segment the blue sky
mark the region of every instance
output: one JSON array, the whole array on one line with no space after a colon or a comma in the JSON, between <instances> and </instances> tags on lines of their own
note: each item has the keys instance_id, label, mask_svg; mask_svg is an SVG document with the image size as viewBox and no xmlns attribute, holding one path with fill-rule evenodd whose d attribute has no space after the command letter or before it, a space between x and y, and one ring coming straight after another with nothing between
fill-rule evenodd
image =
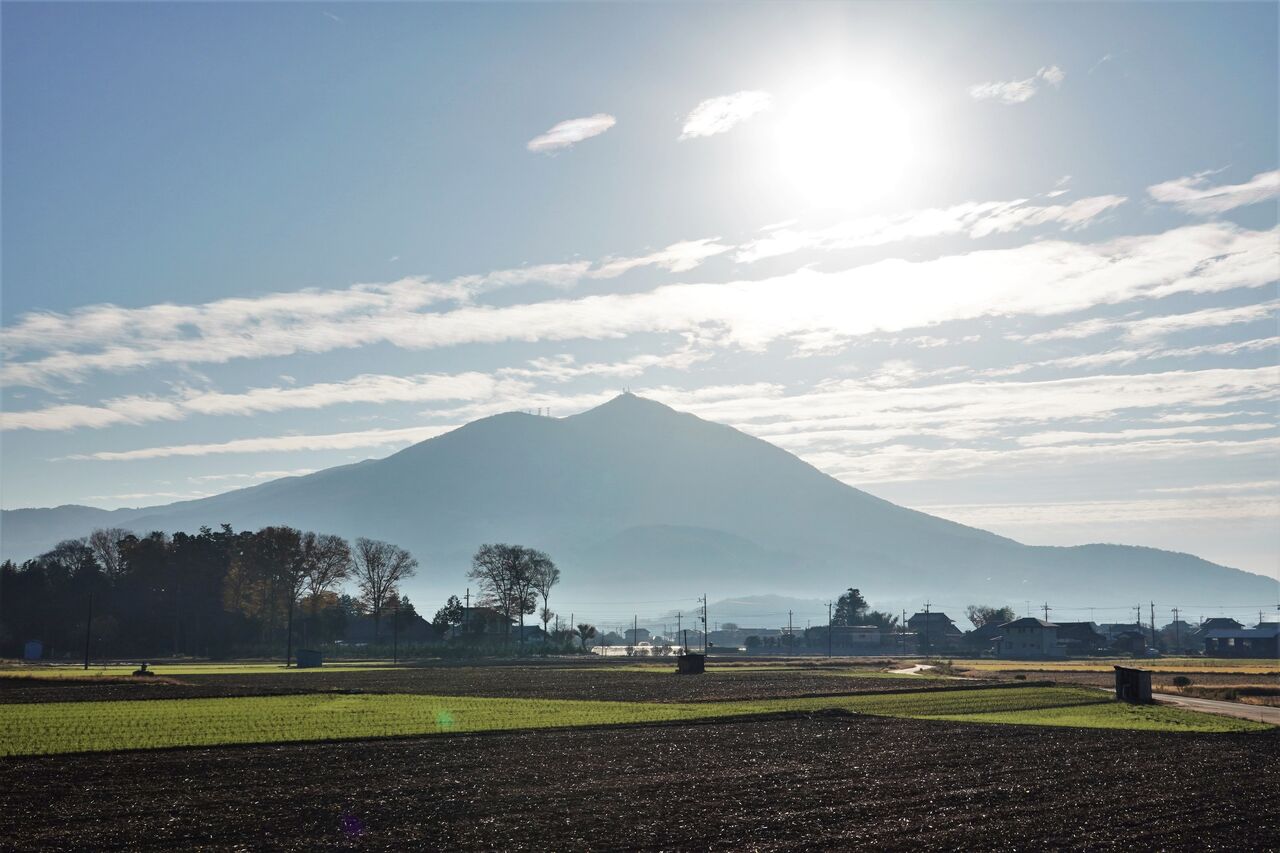
<instances>
[{"instance_id":1,"label":"blue sky","mask_svg":"<svg viewBox=\"0 0 1280 853\"><path fill-rule=\"evenodd\" d=\"M1277 7L1273 4L782 5L18 4L3 6L3 401L3 507L82 503L107 507L165 503L378 455L489 413L543 407L567 416L627 388L769 439L847 482L894 501L1042 545L1113 541L1173 548L1252 571L1280 575L1280 472L1275 424L1277 236Z\"/></svg>"}]
</instances>

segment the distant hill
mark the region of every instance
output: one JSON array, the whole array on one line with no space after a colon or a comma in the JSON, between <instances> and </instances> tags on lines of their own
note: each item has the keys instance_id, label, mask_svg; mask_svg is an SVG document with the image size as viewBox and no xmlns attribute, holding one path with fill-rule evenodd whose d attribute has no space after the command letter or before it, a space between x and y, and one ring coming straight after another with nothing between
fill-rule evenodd
<instances>
[{"instance_id":1,"label":"distant hill","mask_svg":"<svg viewBox=\"0 0 1280 853\"><path fill-rule=\"evenodd\" d=\"M1035 547L889 503L826 475L788 452L743 433L626 393L597 408L564 419L510 413L482 419L389 456L268 483L199 500L113 512L81 506L5 511L0 521L3 557L21 560L100 525L115 525L139 532L189 530L228 523L239 529L275 524L390 540L411 549L425 565L416 590L433 598L461 590L470 556L482 541L520 542L548 550L564 570L563 594L584 601L663 600L709 594L722 597L777 593L793 596L830 596L851 585L860 586L875 603L932 599L936 602L1019 601L1026 597L1084 604L1157 600L1241 604L1275 602L1278 582L1179 553L1123 546Z\"/></svg>"}]
</instances>

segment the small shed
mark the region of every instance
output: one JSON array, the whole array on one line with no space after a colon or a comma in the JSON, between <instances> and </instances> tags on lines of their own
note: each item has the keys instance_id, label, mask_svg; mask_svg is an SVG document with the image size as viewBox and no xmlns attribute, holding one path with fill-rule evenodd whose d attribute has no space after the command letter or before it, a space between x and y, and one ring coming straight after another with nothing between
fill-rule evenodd
<instances>
[{"instance_id":1,"label":"small shed","mask_svg":"<svg viewBox=\"0 0 1280 853\"><path fill-rule=\"evenodd\" d=\"M319 650L299 649L296 654L296 664L297 668L312 668L322 666L323 660L323 655Z\"/></svg>"},{"instance_id":2,"label":"small shed","mask_svg":"<svg viewBox=\"0 0 1280 853\"><path fill-rule=\"evenodd\" d=\"M677 674L703 674L705 671L705 654L693 653L685 653L677 656Z\"/></svg>"},{"instance_id":3,"label":"small shed","mask_svg":"<svg viewBox=\"0 0 1280 853\"><path fill-rule=\"evenodd\" d=\"M1152 704L1151 671L1115 665L1115 693L1117 699L1134 704Z\"/></svg>"},{"instance_id":4,"label":"small shed","mask_svg":"<svg viewBox=\"0 0 1280 853\"><path fill-rule=\"evenodd\" d=\"M37 640L33 640L25 642L23 653L23 659L28 661L39 660L43 657L43 643Z\"/></svg>"}]
</instances>

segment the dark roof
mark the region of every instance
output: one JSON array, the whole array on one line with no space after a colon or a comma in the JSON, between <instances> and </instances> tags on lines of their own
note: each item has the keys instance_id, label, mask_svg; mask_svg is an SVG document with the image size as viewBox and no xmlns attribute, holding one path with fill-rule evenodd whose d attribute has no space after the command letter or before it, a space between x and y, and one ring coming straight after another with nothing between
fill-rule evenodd
<instances>
[{"instance_id":1,"label":"dark roof","mask_svg":"<svg viewBox=\"0 0 1280 853\"><path fill-rule=\"evenodd\" d=\"M1242 623L1230 617L1213 617L1203 621L1200 626L1201 630L1226 629L1238 629L1243 627Z\"/></svg>"},{"instance_id":2,"label":"dark roof","mask_svg":"<svg viewBox=\"0 0 1280 853\"><path fill-rule=\"evenodd\" d=\"M1017 627L1027 627L1038 626L1042 628L1057 628L1056 624L1032 617L1024 617L1004 624L1000 628Z\"/></svg>"},{"instance_id":3,"label":"dark roof","mask_svg":"<svg viewBox=\"0 0 1280 853\"><path fill-rule=\"evenodd\" d=\"M1204 632L1204 639L1270 639L1280 636L1280 623L1265 623L1258 627L1250 629L1243 628L1237 629L1217 629Z\"/></svg>"}]
</instances>

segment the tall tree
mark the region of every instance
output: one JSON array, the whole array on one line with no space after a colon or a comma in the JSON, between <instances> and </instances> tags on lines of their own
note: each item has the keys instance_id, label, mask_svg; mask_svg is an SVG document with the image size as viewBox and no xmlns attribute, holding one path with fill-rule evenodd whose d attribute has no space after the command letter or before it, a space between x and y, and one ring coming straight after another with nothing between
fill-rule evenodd
<instances>
[{"instance_id":1,"label":"tall tree","mask_svg":"<svg viewBox=\"0 0 1280 853\"><path fill-rule=\"evenodd\" d=\"M352 554L349 544L341 536L308 532L302 536L302 546L305 576L305 588L313 603L313 616L324 595L347 578L351 570Z\"/></svg>"},{"instance_id":2,"label":"tall tree","mask_svg":"<svg viewBox=\"0 0 1280 853\"><path fill-rule=\"evenodd\" d=\"M285 600L286 618L286 667L292 663L293 620L296 603L301 596L308 579L308 568L303 543L303 534L293 527L281 526L262 528L255 536L256 555L266 576L272 580L273 599L283 596ZM276 608L273 600L272 613Z\"/></svg>"},{"instance_id":3,"label":"tall tree","mask_svg":"<svg viewBox=\"0 0 1280 853\"><path fill-rule=\"evenodd\" d=\"M551 560L544 552L522 546L497 543L482 545L473 558L473 564L468 576L479 584L483 600L504 614L509 631L512 619L519 617L521 642L523 643L524 616L535 612L537 601L536 585L539 574Z\"/></svg>"},{"instance_id":4,"label":"tall tree","mask_svg":"<svg viewBox=\"0 0 1280 853\"><path fill-rule=\"evenodd\" d=\"M1016 614L1012 608L1007 605L999 608L983 605L969 605L965 610L967 618L977 629L989 623L1002 624L1016 619Z\"/></svg>"},{"instance_id":5,"label":"tall tree","mask_svg":"<svg viewBox=\"0 0 1280 853\"><path fill-rule=\"evenodd\" d=\"M395 592L402 581L415 575L419 563L407 550L386 542L361 537L356 540L353 558L355 577L360 594L360 600L374 620L374 641L377 642L381 616L390 596Z\"/></svg>"},{"instance_id":6,"label":"tall tree","mask_svg":"<svg viewBox=\"0 0 1280 853\"><path fill-rule=\"evenodd\" d=\"M582 650L586 652L586 645L587 641L597 636L597 629L592 625L585 623L581 623L576 626L576 633L581 642Z\"/></svg>"},{"instance_id":7,"label":"tall tree","mask_svg":"<svg viewBox=\"0 0 1280 853\"><path fill-rule=\"evenodd\" d=\"M432 620L432 624L437 633L442 637L452 628L461 626L464 616L464 606L457 596L450 596L445 605L438 610Z\"/></svg>"},{"instance_id":8,"label":"tall tree","mask_svg":"<svg viewBox=\"0 0 1280 853\"><path fill-rule=\"evenodd\" d=\"M859 625L864 614L869 604L857 588L850 588L838 598L835 611L832 620L832 625L841 626Z\"/></svg>"},{"instance_id":9,"label":"tall tree","mask_svg":"<svg viewBox=\"0 0 1280 853\"><path fill-rule=\"evenodd\" d=\"M542 600L542 606L540 615L543 626L544 635L547 630L547 625L554 616L549 607L549 596L552 589L558 582L560 578L560 571L549 557L541 552L534 552L538 555L535 559L534 571L535 575L534 584L535 589Z\"/></svg>"},{"instance_id":10,"label":"tall tree","mask_svg":"<svg viewBox=\"0 0 1280 853\"><path fill-rule=\"evenodd\" d=\"M121 564L120 551L120 541L130 534L122 528L100 528L93 530L88 539L88 543L109 583L115 583L120 573Z\"/></svg>"}]
</instances>

